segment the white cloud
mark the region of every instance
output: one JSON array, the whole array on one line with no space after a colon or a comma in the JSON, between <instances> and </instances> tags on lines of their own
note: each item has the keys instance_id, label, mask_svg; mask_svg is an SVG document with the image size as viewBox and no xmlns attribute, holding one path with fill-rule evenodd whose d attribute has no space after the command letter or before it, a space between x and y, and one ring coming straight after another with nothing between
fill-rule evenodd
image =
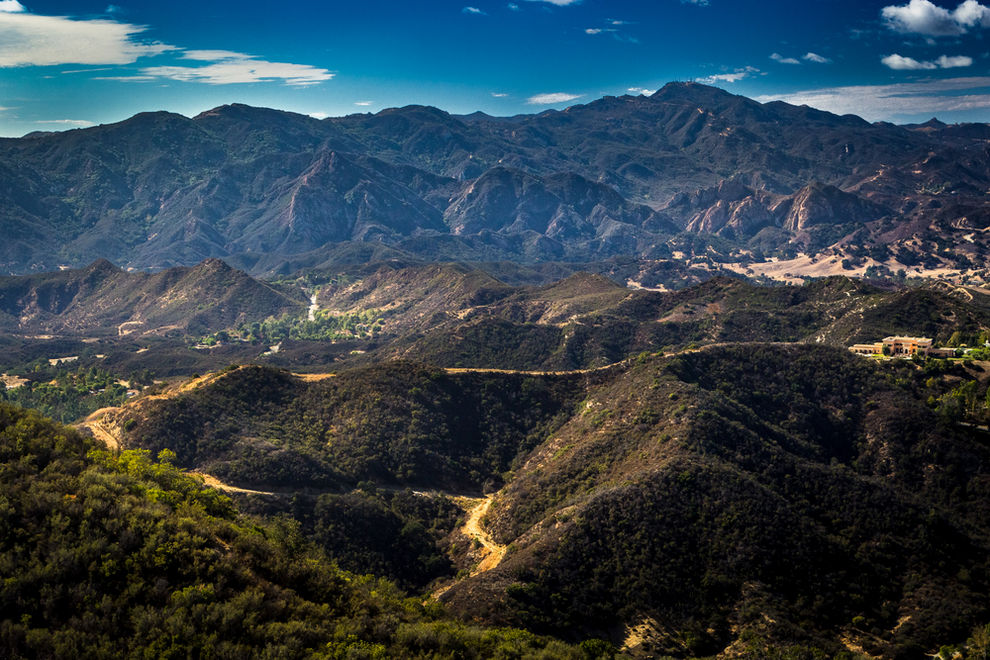
<instances>
[{"instance_id":1,"label":"white cloud","mask_svg":"<svg viewBox=\"0 0 990 660\"><path fill-rule=\"evenodd\" d=\"M69 64L96 65L129 65L141 58L182 50L172 45L139 41L138 37L148 28L106 19L83 20L56 16L43 16L26 13L16 0L0 0L0 68ZM266 61L249 55L223 50L191 50L181 52L182 59L211 62L204 66L160 66L143 68L139 75L107 77L93 79L133 82L145 82L162 78L218 84L280 81L290 85L310 85L333 78L333 72L312 66Z\"/></svg>"},{"instance_id":2,"label":"white cloud","mask_svg":"<svg viewBox=\"0 0 990 660\"><path fill-rule=\"evenodd\" d=\"M759 68L748 66L743 68L739 68L730 73L717 74L705 77L696 78L695 82L712 85L718 83L734 83L746 78L752 74L759 73Z\"/></svg>"},{"instance_id":3,"label":"white cloud","mask_svg":"<svg viewBox=\"0 0 990 660\"><path fill-rule=\"evenodd\" d=\"M152 77L163 78L185 82L198 82L217 85L226 84L269 82L282 82L288 85L297 86L312 85L332 79L336 74L324 69L307 65L266 61L246 54L220 50L194 50L183 53L183 59L212 62L203 66L167 66L147 67L142 69L140 78Z\"/></svg>"},{"instance_id":4,"label":"white cloud","mask_svg":"<svg viewBox=\"0 0 990 660\"><path fill-rule=\"evenodd\" d=\"M123 82L150 82L158 80L156 77L148 75L131 75L129 76L98 76L91 78L93 80Z\"/></svg>"},{"instance_id":5,"label":"white cloud","mask_svg":"<svg viewBox=\"0 0 990 660\"><path fill-rule=\"evenodd\" d=\"M96 123L88 120L66 119L60 119L56 120L46 120L33 122L37 124L48 125L48 124L67 127L80 128L94 126Z\"/></svg>"},{"instance_id":6,"label":"white cloud","mask_svg":"<svg viewBox=\"0 0 990 660\"><path fill-rule=\"evenodd\" d=\"M638 44L639 40L635 37L626 34L621 30L622 26L630 25L630 22L621 20L608 19L605 24L612 27L606 27L600 28L596 27L584 29L584 33L588 35L608 35L618 41L622 42Z\"/></svg>"},{"instance_id":7,"label":"white cloud","mask_svg":"<svg viewBox=\"0 0 990 660\"><path fill-rule=\"evenodd\" d=\"M364 107L371 106L373 102L371 101L358 101L353 104L355 105Z\"/></svg>"},{"instance_id":8,"label":"white cloud","mask_svg":"<svg viewBox=\"0 0 990 660\"><path fill-rule=\"evenodd\" d=\"M515 3L508 3L507 8L512 11L519 11L520 9L519 5Z\"/></svg>"},{"instance_id":9,"label":"white cloud","mask_svg":"<svg viewBox=\"0 0 990 660\"><path fill-rule=\"evenodd\" d=\"M90 73L104 71L110 71L115 69L117 67L104 67L94 68L90 67L92 68L76 69L63 70L59 73L64 74Z\"/></svg>"},{"instance_id":10,"label":"white cloud","mask_svg":"<svg viewBox=\"0 0 990 660\"><path fill-rule=\"evenodd\" d=\"M800 61L798 59L791 57L785 57L778 53L774 52L769 57L771 59L780 63L789 64L800 64Z\"/></svg>"},{"instance_id":11,"label":"white cloud","mask_svg":"<svg viewBox=\"0 0 990 660\"><path fill-rule=\"evenodd\" d=\"M651 96L659 90L653 89L641 88L635 87L631 87L627 89L628 92L639 95Z\"/></svg>"},{"instance_id":12,"label":"white cloud","mask_svg":"<svg viewBox=\"0 0 990 660\"><path fill-rule=\"evenodd\" d=\"M488 15L483 11L476 7L470 6L466 6L462 8L462 13L468 14L479 15Z\"/></svg>"},{"instance_id":13,"label":"white cloud","mask_svg":"<svg viewBox=\"0 0 990 660\"><path fill-rule=\"evenodd\" d=\"M172 45L140 42L134 38L145 31L145 27L101 19L93 20L76 20L65 17L36 15L25 13L19 3L3 0L7 8L0 12L0 67L46 66L64 64L131 64L139 58L176 50Z\"/></svg>"},{"instance_id":14,"label":"white cloud","mask_svg":"<svg viewBox=\"0 0 990 660\"><path fill-rule=\"evenodd\" d=\"M559 92L547 93L535 95L527 99L527 104L542 105L549 105L565 103L579 98L584 95L576 94L572 94Z\"/></svg>"},{"instance_id":15,"label":"white cloud","mask_svg":"<svg viewBox=\"0 0 990 660\"><path fill-rule=\"evenodd\" d=\"M328 118L330 115L324 112L312 112L307 114L308 116L320 120Z\"/></svg>"},{"instance_id":16,"label":"white cloud","mask_svg":"<svg viewBox=\"0 0 990 660\"><path fill-rule=\"evenodd\" d=\"M952 11L936 5L929 0L911 0L907 5L899 6L895 5L884 7L880 13L890 29L903 33L917 34L933 37L956 36L964 34L970 29L976 27L990 27L990 9L975 0L965 0Z\"/></svg>"},{"instance_id":17,"label":"white cloud","mask_svg":"<svg viewBox=\"0 0 990 660\"><path fill-rule=\"evenodd\" d=\"M709 0L681 0L681 4L691 4L699 6L709 6Z\"/></svg>"},{"instance_id":18,"label":"white cloud","mask_svg":"<svg viewBox=\"0 0 990 660\"><path fill-rule=\"evenodd\" d=\"M941 69L950 68L967 67L973 65L973 58L966 56L949 56L943 55L936 59L936 63Z\"/></svg>"},{"instance_id":19,"label":"white cloud","mask_svg":"<svg viewBox=\"0 0 990 660\"><path fill-rule=\"evenodd\" d=\"M495 98L504 98L508 96L508 94L506 93L497 92L493 92L492 91L491 96Z\"/></svg>"},{"instance_id":20,"label":"white cloud","mask_svg":"<svg viewBox=\"0 0 990 660\"><path fill-rule=\"evenodd\" d=\"M976 26L986 27L990 27L990 8L982 5L976 0L966 0L957 7L953 14L954 19L962 25L968 28Z\"/></svg>"},{"instance_id":21,"label":"white cloud","mask_svg":"<svg viewBox=\"0 0 990 660\"><path fill-rule=\"evenodd\" d=\"M250 56L235 52L224 50L187 50L182 53L182 59L187 59L201 61L217 61L239 59L245 58Z\"/></svg>"},{"instance_id":22,"label":"white cloud","mask_svg":"<svg viewBox=\"0 0 990 660\"><path fill-rule=\"evenodd\" d=\"M542 2L559 6L565 6L577 4L582 0L526 0L532 2Z\"/></svg>"},{"instance_id":23,"label":"white cloud","mask_svg":"<svg viewBox=\"0 0 990 660\"><path fill-rule=\"evenodd\" d=\"M720 82L734 83L746 77L749 74L745 72L733 72L735 73L717 74L702 78L698 78L697 81L710 84Z\"/></svg>"},{"instance_id":24,"label":"white cloud","mask_svg":"<svg viewBox=\"0 0 990 660\"><path fill-rule=\"evenodd\" d=\"M950 56L942 55L934 61L919 61L913 58L902 56L898 54L892 54L881 59L881 63L894 70L926 70L966 67L971 66L973 62L972 58L967 56Z\"/></svg>"},{"instance_id":25,"label":"white cloud","mask_svg":"<svg viewBox=\"0 0 990 660\"><path fill-rule=\"evenodd\" d=\"M883 85L838 87L801 91L788 94L759 96L756 100L766 102L778 100L797 105L806 105L838 114L856 114L870 121L889 120L904 117L961 111L990 110L990 93L983 92L990 87L990 77L965 77L941 80Z\"/></svg>"},{"instance_id":26,"label":"white cloud","mask_svg":"<svg viewBox=\"0 0 990 660\"><path fill-rule=\"evenodd\" d=\"M913 70L934 69L938 67L934 62L926 62L915 60L914 58L902 56L898 54L892 54L882 58L881 62L886 66L894 70Z\"/></svg>"},{"instance_id":27,"label":"white cloud","mask_svg":"<svg viewBox=\"0 0 990 660\"><path fill-rule=\"evenodd\" d=\"M808 52L801 58L807 61L814 63L818 63L822 64L831 62L830 59L820 55L813 52Z\"/></svg>"}]
</instances>

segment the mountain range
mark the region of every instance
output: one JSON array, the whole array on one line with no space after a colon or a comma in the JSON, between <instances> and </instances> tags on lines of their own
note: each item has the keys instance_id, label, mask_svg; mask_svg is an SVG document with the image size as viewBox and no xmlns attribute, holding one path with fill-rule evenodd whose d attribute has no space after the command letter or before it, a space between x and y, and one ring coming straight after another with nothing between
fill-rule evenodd
<instances>
[{"instance_id":1,"label":"mountain range","mask_svg":"<svg viewBox=\"0 0 990 660\"><path fill-rule=\"evenodd\" d=\"M421 105L326 120L235 103L189 118L161 111L94 128L0 140L0 455L0 564L10 568L0 586L0 656L187 655L310 657L867 658L977 657L990 649L990 297L984 283L990 183L990 125L880 124L777 102L761 103L696 83L671 83L650 96L607 97L560 111L510 117L455 115ZM931 337L960 358L873 359L849 353L847 345L895 334ZM43 410L94 436L90 439L7 403ZM765 277L801 281L801 286L763 286Z\"/></svg>"},{"instance_id":2,"label":"mountain range","mask_svg":"<svg viewBox=\"0 0 990 660\"><path fill-rule=\"evenodd\" d=\"M764 104L696 83L670 83L651 96L607 97L563 110L511 117L455 116L431 107L414 106L321 120L285 112L238 105L222 106L191 118L162 112L141 114L120 123L60 133L40 133L0 141L0 229L8 239L0 249L0 270L16 273L83 265L104 257L127 268L160 269L220 257L255 274L322 264L344 245L367 245L430 260L592 261L616 256L747 261L805 253L863 260L863 249L874 248L873 263L896 269L949 267L976 272L985 249L982 233L988 221L985 193L990 186L989 128L984 125L891 125L775 102Z\"/></svg>"}]
</instances>

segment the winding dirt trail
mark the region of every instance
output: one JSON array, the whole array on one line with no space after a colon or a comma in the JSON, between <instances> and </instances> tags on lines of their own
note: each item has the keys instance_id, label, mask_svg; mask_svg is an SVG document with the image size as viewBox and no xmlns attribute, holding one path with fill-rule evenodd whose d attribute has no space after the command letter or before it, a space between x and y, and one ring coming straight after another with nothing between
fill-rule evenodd
<instances>
[{"instance_id":1,"label":"winding dirt trail","mask_svg":"<svg viewBox=\"0 0 990 660\"><path fill-rule=\"evenodd\" d=\"M480 543L482 559L470 572L471 578L497 567L506 554L507 547L497 544L482 526L481 521L490 508L495 495L490 495L482 498L463 496L455 496L451 498L468 513L468 517L459 531L464 535ZM450 589L464 578L458 578L450 581L436 589L431 594L429 600L438 600Z\"/></svg>"},{"instance_id":2,"label":"winding dirt trail","mask_svg":"<svg viewBox=\"0 0 990 660\"><path fill-rule=\"evenodd\" d=\"M102 423L103 416L110 411L118 410L118 408L110 407L96 410L82 422L76 424L77 428L89 430L96 439L104 443L109 449L116 450L120 448L119 438L108 430Z\"/></svg>"},{"instance_id":3,"label":"winding dirt trail","mask_svg":"<svg viewBox=\"0 0 990 660\"><path fill-rule=\"evenodd\" d=\"M196 471L186 472L191 476L197 476L203 479L204 484L218 490L235 493L262 495L277 495L273 492L253 490L238 487L227 484L221 481L215 477L206 473Z\"/></svg>"},{"instance_id":4,"label":"winding dirt trail","mask_svg":"<svg viewBox=\"0 0 990 660\"><path fill-rule=\"evenodd\" d=\"M489 534L482 526L481 521L490 508L495 495L490 495L485 498L477 501L476 505L470 510L469 515L462 529L462 533L478 541L483 547L483 559L474 569L471 573L471 577L495 568L505 556L507 547L496 543Z\"/></svg>"}]
</instances>

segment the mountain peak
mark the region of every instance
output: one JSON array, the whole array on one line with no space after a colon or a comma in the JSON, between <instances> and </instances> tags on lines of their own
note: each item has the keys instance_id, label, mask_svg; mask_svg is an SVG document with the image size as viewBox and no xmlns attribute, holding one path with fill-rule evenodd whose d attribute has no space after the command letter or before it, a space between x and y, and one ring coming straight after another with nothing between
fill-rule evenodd
<instances>
[{"instance_id":1,"label":"mountain peak","mask_svg":"<svg viewBox=\"0 0 990 660\"><path fill-rule=\"evenodd\" d=\"M234 269L223 260L215 257L211 257L204 260L195 266L194 269L199 271L220 273L221 272L233 271Z\"/></svg>"},{"instance_id":2,"label":"mountain peak","mask_svg":"<svg viewBox=\"0 0 990 660\"><path fill-rule=\"evenodd\" d=\"M720 88L696 82L688 81L675 81L666 84L648 98L661 100L668 99L681 98L704 99L712 99L716 98L723 99L735 98L738 96Z\"/></svg>"},{"instance_id":3,"label":"mountain peak","mask_svg":"<svg viewBox=\"0 0 990 660\"><path fill-rule=\"evenodd\" d=\"M99 258L87 266L84 271L88 273L118 273L123 271L120 268L116 266L108 260L104 258Z\"/></svg>"}]
</instances>

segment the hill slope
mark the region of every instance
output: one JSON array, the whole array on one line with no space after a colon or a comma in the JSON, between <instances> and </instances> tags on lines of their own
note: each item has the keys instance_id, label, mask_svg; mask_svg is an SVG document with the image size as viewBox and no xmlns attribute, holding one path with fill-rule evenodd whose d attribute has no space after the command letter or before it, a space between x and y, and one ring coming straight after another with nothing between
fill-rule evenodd
<instances>
[{"instance_id":1,"label":"hill slope","mask_svg":"<svg viewBox=\"0 0 990 660\"><path fill-rule=\"evenodd\" d=\"M983 431L953 424L925 404L937 382L908 362L878 366L838 348L757 344L706 348L669 357L646 357L605 370L573 375L441 372L395 363L307 383L286 374L250 368L233 371L204 387L163 401L135 402L107 419L128 445L173 449L189 467L220 470L235 484L267 483L346 490L362 478L382 486L401 484L457 489L501 486L481 525L508 551L500 564L456 582L441 598L464 617L565 635L609 635L641 654L764 654L772 647L817 648L830 655L851 647L890 657L914 657L949 640L960 640L990 616L988 593L990 451Z\"/></svg>"},{"instance_id":2,"label":"hill slope","mask_svg":"<svg viewBox=\"0 0 990 660\"><path fill-rule=\"evenodd\" d=\"M228 657L433 657L437 654L465 657L586 657L579 649L517 631L486 630L456 624L409 600L388 583L344 573L303 541L291 525L266 526L237 515L230 500L164 462L154 463L142 452L107 453L75 432L5 404L0 404L0 555L5 577L0 589L0 648L5 657L160 657L213 655Z\"/></svg>"},{"instance_id":3,"label":"hill slope","mask_svg":"<svg viewBox=\"0 0 990 660\"><path fill-rule=\"evenodd\" d=\"M199 333L301 309L306 305L299 295L278 290L230 267L220 259L210 259L190 268L175 268L153 274L125 272L104 260L99 260L83 269L19 277L0 278L0 327L17 334L110 335L161 333L171 330L186 333Z\"/></svg>"}]
</instances>

